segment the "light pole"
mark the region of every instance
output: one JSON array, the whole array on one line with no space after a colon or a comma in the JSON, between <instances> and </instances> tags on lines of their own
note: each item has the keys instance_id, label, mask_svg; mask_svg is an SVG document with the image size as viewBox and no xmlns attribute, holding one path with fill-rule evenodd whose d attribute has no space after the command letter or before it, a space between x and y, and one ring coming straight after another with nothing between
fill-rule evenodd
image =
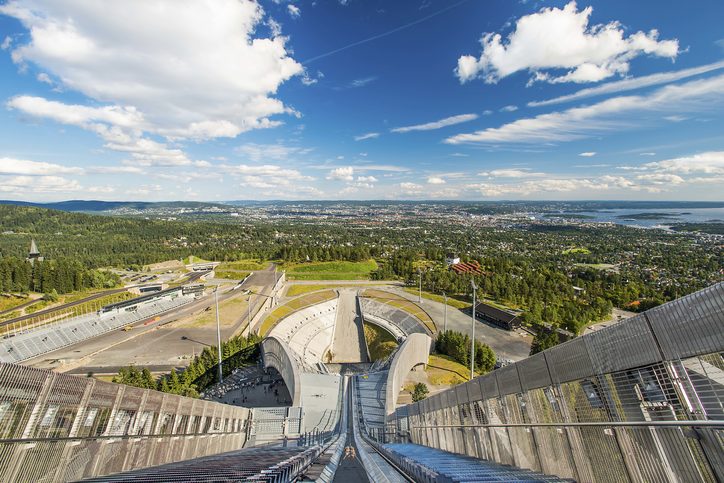
<instances>
[{"instance_id":1,"label":"light pole","mask_svg":"<svg viewBox=\"0 0 724 483\"><path fill-rule=\"evenodd\" d=\"M418 269L419 279L419 288L418 303L422 303L421 288L421 282L422 270L420 269Z\"/></svg>"},{"instance_id":2,"label":"light pole","mask_svg":"<svg viewBox=\"0 0 724 483\"><path fill-rule=\"evenodd\" d=\"M447 332L447 298L445 292L443 292L444 304L444 332Z\"/></svg>"},{"instance_id":3,"label":"light pole","mask_svg":"<svg viewBox=\"0 0 724 483\"><path fill-rule=\"evenodd\" d=\"M471 311L472 319L471 321L472 325L471 356L470 379L472 380L474 377L475 353L475 323L476 297L476 293L477 287L475 283L474 279L471 279L471 284L473 292L472 307L472 313Z\"/></svg>"},{"instance_id":4,"label":"light pole","mask_svg":"<svg viewBox=\"0 0 724 483\"><path fill-rule=\"evenodd\" d=\"M218 357L218 369L219 383L223 382L222 359L222 347L221 340L220 319L219 314L218 293L219 287L217 286L215 293L216 320L217 326Z\"/></svg>"}]
</instances>

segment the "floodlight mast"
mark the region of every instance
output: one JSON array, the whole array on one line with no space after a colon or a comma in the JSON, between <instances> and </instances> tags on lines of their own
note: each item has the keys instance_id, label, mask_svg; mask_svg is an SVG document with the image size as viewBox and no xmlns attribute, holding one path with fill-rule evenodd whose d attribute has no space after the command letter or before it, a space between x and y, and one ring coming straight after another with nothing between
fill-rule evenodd
<instances>
[{"instance_id":1,"label":"floodlight mast","mask_svg":"<svg viewBox=\"0 0 724 483\"><path fill-rule=\"evenodd\" d=\"M478 287L476 285L474 279L471 279L471 284L473 292L472 306L471 315L472 332L471 343L471 356L470 379L472 380L474 377L475 355L475 322L476 300L476 291Z\"/></svg>"},{"instance_id":2,"label":"floodlight mast","mask_svg":"<svg viewBox=\"0 0 724 483\"><path fill-rule=\"evenodd\" d=\"M215 293L216 320L217 328L218 357L218 369L219 383L223 382L222 357L221 331L220 328L219 305L218 300L218 292L219 288L218 285L214 293Z\"/></svg>"}]
</instances>

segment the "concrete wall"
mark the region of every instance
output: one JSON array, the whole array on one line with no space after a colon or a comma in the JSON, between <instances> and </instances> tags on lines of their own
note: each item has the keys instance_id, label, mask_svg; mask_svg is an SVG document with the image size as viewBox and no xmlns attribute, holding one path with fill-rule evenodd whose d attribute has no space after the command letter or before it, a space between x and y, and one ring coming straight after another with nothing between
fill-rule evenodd
<instances>
[{"instance_id":1,"label":"concrete wall","mask_svg":"<svg viewBox=\"0 0 724 483\"><path fill-rule=\"evenodd\" d=\"M385 406L387 415L394 413L397 405L398 396L407 375L414 367L421 364L426 365L428 362L432 341L431 337L424 334L414 333L409 335L405 341L397 351L390 366L386 388Z\"/></svg>"},{"instance_id":2,"label":"concrete wall","mask_svg":"<svg viewBox=\"0 0 724 483\"><path fill-rule=\"evenodd\" d=\"M388 419L388 432L397 432L401 438L432 447L587 482L610 481L724 481L724 449L721 437L724 426L724 370L724 282L653 309L605 329L577 338L413 404L397 409L394 416ZM702 421L717 426L707 427L698 424ZM665 426L673 421L681 427Z\"/></svg>"},{"instance_id":3,"label":"concrete wall","mask_svg":"<svg viewBox=\"0 0 724 483\"><path fill-rule=\"evenodd\" d=\"M285 342L275 337L267 337L262 342L262 353L264 368L272 367L278 371L284 380L287 387L292 398L292 406L301 406L301 384L299 364L295 358L293 352Z\"/></svg>"},{"instance_id":4,"label":"concrete wall","mask_svg":"<svg viewBox=\"0 0 724 483\"><path fill-rule=\"evenodd\" d=\"M105 382L17 365L0 363L0 392L2 396L0 426L0 481L35 481L52 482L71 481L163 464L240 449L246 443L250 411L244 408Z\"/></svg>"}]
</instances>

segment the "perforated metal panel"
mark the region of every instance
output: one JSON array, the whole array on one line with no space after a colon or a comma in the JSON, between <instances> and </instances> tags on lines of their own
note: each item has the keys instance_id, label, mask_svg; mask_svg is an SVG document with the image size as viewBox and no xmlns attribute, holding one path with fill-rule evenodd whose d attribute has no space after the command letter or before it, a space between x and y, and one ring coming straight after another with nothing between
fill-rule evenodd
<instances>
[{"instance_id":1,"label":"perforated metal panel","mask_svg":"<svg viewBox=\"0 0 724 483\"><path fill-rule=\"evenodd\" d=\"M512 364L492 372L497 376L498 388L501 395L513 394L516 393L521 392L522 389L518 375L516 364Z\"/></svg>"},{"instance_id":2,"label":"perforated metal panel","mask_svg":"<svg viewBox=\"0 0 724 483\"><path fill-rule=\"evenodd\" d=\"M714 352L724 345L724 283L720 283L706 289L648 311L646 313L656 337L666 358L672 359L689 357Z\"/></svg>"},{"instance_id":3,"label":"perforated metal panel","mask_svg":"<svg viewBox=\"0 0 724 483\"><path fill-rule=\"evenodd\" d=\"M544 353L538 353L517 363L521 385L524 390L539 388L549 386L551 381Z\"/></svg>"},{"instance_id":4,"label":"perforated metal panel","mask_svg":"<svg viewBox=\"0 0 724 483\"><path fill-rule=\"evenodd\" d=\"M586 342L594 369L598 374L602 374L654 363L660 359L660 354L655 340L643 315L639 315L611 327L598 331L583 338Z\"/></svg>"},{"instance_id":5,"label":"perforated metal panel","mask_svg":"<svg viewBox=\"0 0 724 483\"><path fill-rule=\"evenodd\" d=\"M482 393L480 385L480 380L477 378L467 383L468 389L469 401L472 402L477 401L482 399Z\"/></svg>"},{"instance_id":6,"label":"perforated metal panel","mask_svg":"<svg viewBox=\"0 0 724 483\"><path fill-rule=\"evenodd\" d=\"M547 350L545 354L551 377L555 383L561 383L592 376L594 373L593 365L588 353L584 338L577 338Z\"/></svg>"},{"instance_id":7,"label":"perforated metal panel","mask_svg":"<svg viewBox=\"0 0 724 483\"><path fill-rule=\"evenodd\" d=\"M482 394L482 399L485 400L499 396L499 392L495 372L492 372L477 379L480 383L480 387Z\"/></svg>"}]
</instances>

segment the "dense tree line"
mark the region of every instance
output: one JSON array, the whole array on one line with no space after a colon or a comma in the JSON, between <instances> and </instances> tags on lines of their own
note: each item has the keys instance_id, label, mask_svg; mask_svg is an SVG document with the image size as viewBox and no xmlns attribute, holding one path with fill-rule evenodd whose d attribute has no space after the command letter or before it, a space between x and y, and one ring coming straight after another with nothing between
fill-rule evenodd
<instances>
[{"instance_id":1,"label":"dense tree line","mask_svg":"<svg viewBox=\"0 0 724 483\"><path fill-rule=\"evenodd\" d=\"M452 358L457 362L465 366L469 367L470 363L471 347L471 340L469 335L454 331L449 330L439 333L435 343L435 349L438 353L446 355ZM475 370L482 375L493 370L496 362L496 356L494 351L487 345L477 340L475 342Z\"/></svg>"},{"instance_id":2,"label":"dense tree line","mask_svg":"<svg viewBox=\"0 0 724 483\"><path fill-rule=\"evenodd\" d=\"M87 268L77 260L66 258L53 259L31 263L28 260L13 256L8 257L0 257L0 292L25 292L32 291L44 293L55 293L62 294L74 291L98 288L111 288L117 285L120 277L108 271Z\"/></svg>"},{"instance_id":3,"label":"dense tree line","mask_svg":"<svg viewBox=\"0 0 724 483\"><path fill-rule=\"evenodd\" d=\"M216 347L205 347L201 354L195 357L184 371L179 373L174 369L168 374L155 378L147 368L140 369L133 365L121 368L118 374L113 378L113 382L175 394L191 397L198 397L199 393L214 383L218 382L216 374L218 359L218 352ZM260 337L255 334L251 334L247 337L237 335L222 343L222 356L224 372L226 376L234 369L250 363L258 357L258 352L249 352L245 350L255 347L260 341ZM243 352L252 354L245 358L234 357ZM210 373L213 377L202 377Z\"/></svg>"}]
</instances>

